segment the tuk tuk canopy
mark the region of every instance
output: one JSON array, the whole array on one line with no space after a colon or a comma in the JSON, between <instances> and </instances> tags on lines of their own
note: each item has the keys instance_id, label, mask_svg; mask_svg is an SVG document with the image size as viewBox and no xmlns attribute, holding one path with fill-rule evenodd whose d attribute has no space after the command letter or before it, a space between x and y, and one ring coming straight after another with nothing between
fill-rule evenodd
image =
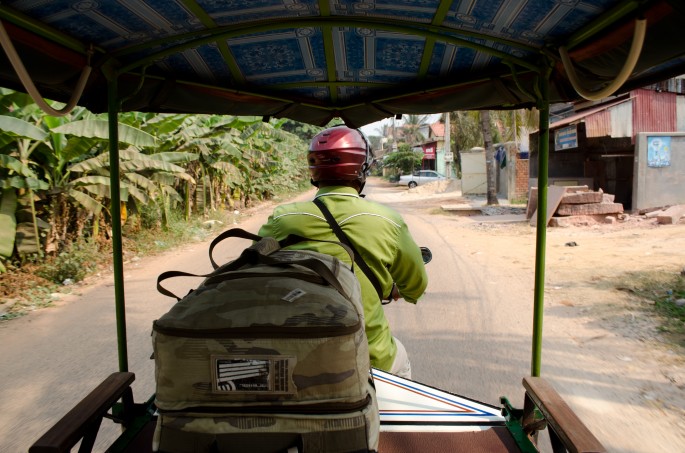
<instances>
[{"instance_id":1,"label":"tuk tuk canopy","mask_svg":"<svg viewBox=\"0 0 685 453\"><path fill-rule=\"evenodd\" d=\"M338 116L349 126L357 127L394 115L436 113L456 110L525 108L535 106L540 97L539 79L549 79L549 102L571 101L581 98L568 75L575 71L576 85L590 93L599 93L613 83L610 92L622 92L685 73L685 41L681 29L685 21L685 6L680 0L470 0L269 0L218 2L207 0L78 1L56 0L45 2L10 0L0 3L0 18L7 35L0 56L0 86L25 91L24 85L6 52L10 43L42 97L65 102L77 96L77 103L96 113L107 111L108 80L117 79L121 111L204 113L288 118L321 126ZM76 88L85 68L91 68L80 94Z\"/></svg>"}]
</instances>

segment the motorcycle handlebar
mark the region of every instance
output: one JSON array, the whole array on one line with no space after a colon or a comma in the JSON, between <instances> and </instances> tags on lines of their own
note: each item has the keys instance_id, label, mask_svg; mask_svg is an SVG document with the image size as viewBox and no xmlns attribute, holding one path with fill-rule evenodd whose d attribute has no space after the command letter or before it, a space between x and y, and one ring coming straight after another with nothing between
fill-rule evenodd
<instances>
[{"instance_id":1,"label":"motorcycle handlebar","mask_svg":"<svg viewBox=\"0 0 685 453\"><path fill-rule=\"evenodd\" d=\"M423 260L424 264L428 264L432 259L432 253L428 247L420 247L421 253Z\"/></svg>"},{"instance_id":2,"label":"motorcycle handlebar","mask_svg":"<svg viewBox=\"0 0 685 453\"><path fill-rule=\"evenodd\" d=\"M394 283L392 289L388 299L381 301L383 305L390 304L393 300L397 300L400 296L396 286ZM432 259L432 253L428 247L420 247L422 257L424 264L428 264Z\"/></svg>"}]
</instances>

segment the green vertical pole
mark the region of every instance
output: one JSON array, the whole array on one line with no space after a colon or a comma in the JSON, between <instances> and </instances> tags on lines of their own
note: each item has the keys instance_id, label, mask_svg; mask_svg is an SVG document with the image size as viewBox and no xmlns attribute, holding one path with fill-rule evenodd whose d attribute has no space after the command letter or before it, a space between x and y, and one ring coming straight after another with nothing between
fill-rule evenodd
<instances>
[{"instance_id":1,"label":"green vertical pole","mask_svg":"<svg viewBox=\"0 0 685 453\"><path fill-rule=\"evenodd\" d=\"M538 171L538 196L537 211L536 244L535 276L533 330L531 369L531 376L540 377L541 365L543 322L544 302L546 234L547 222L547 197L548 175L549 133L549 73L540 76L540 98L538 103L539 115Z\"/></svg>"},{"instance_id":2,"label":"green vertical pole","mask_svg":"<svg viewBox=\"0 0 685 453\"><path fill-rule=\"evenodd\" d=\"M126 329L123 272L123 261L120 202L120 173L118 143L118 117L119 105L117 75L111 75L108 79L108 114L109 136L110 178L111 202L112 238L113 271L114 275L115 305L119 367L119 371L128 372L127 340Z\"/></svg>"}]
</instances>

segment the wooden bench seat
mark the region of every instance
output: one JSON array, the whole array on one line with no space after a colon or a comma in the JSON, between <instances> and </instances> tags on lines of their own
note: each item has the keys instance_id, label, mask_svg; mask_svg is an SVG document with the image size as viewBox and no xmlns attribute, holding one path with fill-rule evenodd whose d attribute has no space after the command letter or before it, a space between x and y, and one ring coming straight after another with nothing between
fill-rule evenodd
<instances>
[{"instance_id":1,"label":"wooden bench seat","mask_svg":"<svg viewBox=\"0 0 685 453\"><path fill-rule=\"evenodd\" d=\"M29 453L59 453L71 451L72 447L82 440L80 451L91 451L103 417L116 401L123 397L132 403L132 397L130 386L136 376L129 372L118 372L112 374L82 400L30 447Z\"/></svg>"},{"instance_id":2,"label":"wooden bench seat","mask_svg":"<svg viewBox=\"0 0 685 453\"><path fill-rule=\"evenodd\" d=\"M536 444L538 431L547 427L554 452L589 453L603 453L607 451L555 390L542 378L528 377L523 379L523 385L526 390L524 407L515 418L521 422L523 441L526 435ZM69 451L81 440L80 452L91 451L102 419L117 400L124 398L124 406L133 406L130 386L134 379L133 373L119 372L111 375L51 428L29 449L29 453L60 453ZM485 430L460 432L413 432L381 431L379 453L408 453L423 452L516 453L521 451L507 427L495 426ZM155 420L153 416L139 432L131 432L133 439L124 450L138 453L151 451Z\"/></svg>"}]
</instances>

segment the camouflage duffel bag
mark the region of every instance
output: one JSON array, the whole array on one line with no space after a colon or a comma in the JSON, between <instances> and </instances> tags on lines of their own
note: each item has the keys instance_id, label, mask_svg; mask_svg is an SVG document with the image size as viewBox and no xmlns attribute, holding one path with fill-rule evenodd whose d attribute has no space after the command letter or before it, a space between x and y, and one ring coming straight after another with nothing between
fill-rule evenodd
<instances>
[{"instance_id":1,"label":"camouflage duffel bag","mask_svg":"<svg viewBox=\"0 0 685 453\"><path fill-rule=\"evenodd\" d=\"M336 258L315 252L281 249L305 238L291 237L281 243L272 238L261 238L234 228L217 237L210 247L210 258L216 269L204 281L153 324L153 342L156 371L156 405L158 409L158 421L153 448L164 452L202 452L231 451L264 452L280 451L329 452L376 451L378 444L379 418L375 392L370 381L370 366L359 283L351 269ZM235 260L219 268L212 258L212 249L221 239L233 236L258 240ZM158 277L158 290L172 296L160 283L167 278L192 274L170 271Z\"/></svg>"}]
</instances>

